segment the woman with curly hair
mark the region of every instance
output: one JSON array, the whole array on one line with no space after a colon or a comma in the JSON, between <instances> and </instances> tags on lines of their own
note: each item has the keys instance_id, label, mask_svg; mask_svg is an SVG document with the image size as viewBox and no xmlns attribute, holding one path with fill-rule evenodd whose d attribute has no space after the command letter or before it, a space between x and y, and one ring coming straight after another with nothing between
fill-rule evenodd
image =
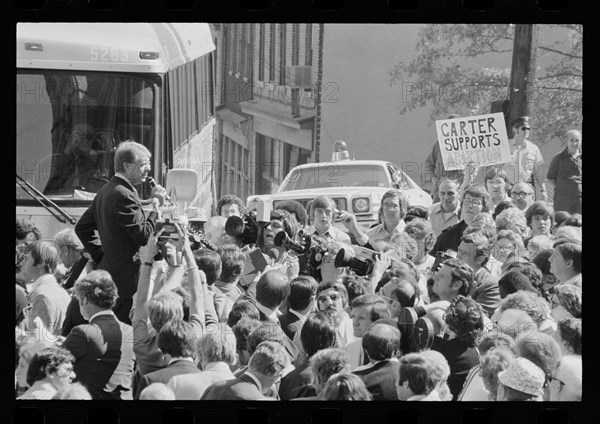
<instances>
[{"instance_id":1,"label":"woman with curly hair","mask_svg":"<svg viewBox=\"0 0 600 424\"><path fill-rule=\"evenodd\" d=\"M480 372L485 387L488 392L489 400L492 401L497 401L497 394L499 383L498 374L508 368L511 362L515 360L516 356L513 351L505 347L498 347L490 350L480 359Z\"/></svg>"},{"instance_id":2,"label":"woman with curly hair","mask_svg":"<svg viewBox=\"0 0 600 424\"><path fill-rule=\"evenodd\" d=\"M565 318L582 318L582 289L577 286L569 284L560 284L554 287L554 291L551 298L551 314L555 321L558 321Z\"/></svg>"},{"instance_id":3,"label":"woman with curly hair","mask_svg":"<svg viewBox=\"0 0 600 424\"><path fill-rule=\"evenodd\" d=\"M277 234L284 231L290 239L295 240L300 229L300 225L294 216L290 212L280 209L276 209L271 212L270 219L270 223L266 226L259 226L257 241L256 245L265 256L267 262L273 265L279 266L284 273L291 279L295 278L299 272L299 265L297 256L289 251L283 246L275 246L274 239Z\"/></svg>"},{"instance_id":4,"label":"woman with curly hair","mask_svg":"<svg viewBox=\"0 0 600 424\"><path fill-rule=\"evenodd\" d=\"M508 259L508 256L516 251L525 249L523 242L523 240L520 235L511 230L501 230L497 232L496 241L493 246L493 250L492 254L497 260L503 263Z\"/></svg>"},{"instance_id":5,"label":"woman with curly hair","mask_svg":"<svg viewBox=\"0 0 600 424\"><path fill-rule=\"evenodd\" d=\"M484 319L485 313L480 305L472 299L458 294L451 302L445 313L445 321L450 331L454 333L455 337L449 340L436 337L431 348L443 354L446 358L450 366L450 375L448 379L448 385L454 399L458 397L470 369L478 364L479 360L475 342L484 330Z\"/></svg>"},{"instance_id":6,"label":"woman with curly hair","mask_svg":"<svg viewBox=\"0 0 600 424\"><path fill-rule=\"evenodd\" d=\"M525 290L520 290L507 296L503 300L498 308L492 317L493 323L495 318L497 319L502 312L508 309L517 309L526 312L533 320L541 332L552 335L556 330L556 324L551 315L549 304L540 296L536 293Z\"/></svg>"},{"instance_id":7,"label":"woman with curly hair","mask_svg":"<svg viewBox=\"0 0 600 424\"><path fill-rule=\"evenodd\" d=\"M348 373L339 373L331 376L328 380L323 391L323 400L372 400L372 395L367 389L363 381L359 376Z\"/></svg>"},{"instance_id":8,"label":"woman with curly hair","mask_svg":"<svg viewBox=\"0 0 600 424\"><path fill-rule=\"evenodd\" d=\"M56 346L52 346L43 349L34 355L29 365L27 372L27 383L31 387L17 399L52 399L56 393L69 386L75 376L73 369L74 357L69 351L61 347Z\"/></svg>"}]
</instances>

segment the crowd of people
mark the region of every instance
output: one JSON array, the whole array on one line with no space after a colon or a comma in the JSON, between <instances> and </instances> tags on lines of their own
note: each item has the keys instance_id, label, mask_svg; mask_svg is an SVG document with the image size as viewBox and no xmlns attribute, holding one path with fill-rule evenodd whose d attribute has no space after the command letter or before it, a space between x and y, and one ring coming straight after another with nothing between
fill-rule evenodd
<instances>
[{"instance_id":1,"label":"crowd of people","mask_svg":"<svg viewBox=\"0 0 600 424\"><path fill-rule=\"evenodd\" d=\"M445 176L437 180L438 200L432 207L410 206L403 192L392 188L382 196L378 222L367 229L351 212L339 211L333 199L319 195L305 208L296 201L280 202L265 223L236 196L224 195L202 229L206 243L195 243L184 216L174 224L175 230L166 237L161 221L161 205L168 201L162 186L152 188L151 213L146 212L134 186L145 180L150 169L150 152L136 142L121 143L115 155L115 174L74 229L65 229L54 235L42 234L31 221L17 220L15 396L19 399L292 400L498 401L580 401L582 397L582 220L580 203L555 200L554 205L537 197L535 188L526 181L513 182L502 168L487 168L482 185ZM232 216L246 225L242 235L228 231ZM559 163L552 168L557 199L561 189Z\"/></svg>"}]
</instances>

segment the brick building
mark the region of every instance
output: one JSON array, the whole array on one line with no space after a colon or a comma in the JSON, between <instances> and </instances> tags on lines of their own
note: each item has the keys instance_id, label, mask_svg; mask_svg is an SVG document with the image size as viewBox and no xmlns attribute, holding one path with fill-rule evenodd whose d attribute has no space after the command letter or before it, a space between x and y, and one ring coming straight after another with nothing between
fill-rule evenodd
<instances>
[{"instance_id":1,"label":"brick building","mask_svg":"<svg viewBox=\"0 0 600 424\"><path fill-rule=\"evenodd\" d=\"M248 195L269 193L281 183L290 169L299 164L315 161L318 157L318 149L320 109L318 99L322 76L322 40L323 24L240 23L236 24L214 24L213 29L217 47L216 61L217 87L216 112L217 118L215 158L216 190L217 198L224 194L234 194L245 200Z\"/></svg>"}]
</instances>

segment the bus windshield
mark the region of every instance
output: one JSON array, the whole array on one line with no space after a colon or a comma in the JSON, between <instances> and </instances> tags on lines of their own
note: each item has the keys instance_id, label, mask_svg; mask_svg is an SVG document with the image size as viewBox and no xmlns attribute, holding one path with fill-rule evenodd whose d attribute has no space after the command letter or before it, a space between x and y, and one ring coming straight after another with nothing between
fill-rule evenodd
<instances>
[{"instance_id":1,"label":"bus windshield","mask_svg":"<svg viewBox=\"0 0 600 424\"><path fill-rule=\"evenodd\" d=\"M37 70L18 70L17 79L17 173L34 187L52 200L89 201L95 194L114 174L114 153L119 142L130 139L140 142L153 151L154 139L154 82L151 78L124 74L79 71ZM32 199L27 193L17 186L17 202Z\"/></svg>"}]
</instances>

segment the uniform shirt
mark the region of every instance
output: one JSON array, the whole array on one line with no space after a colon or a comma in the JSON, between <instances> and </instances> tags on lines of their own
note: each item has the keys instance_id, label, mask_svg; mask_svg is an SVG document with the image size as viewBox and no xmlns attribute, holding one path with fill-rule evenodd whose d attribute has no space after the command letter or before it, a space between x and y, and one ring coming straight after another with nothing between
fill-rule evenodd
<instances>
[{"instance_id":1,"label":"uniform shirt","mask_svg":"<svg viewBox=\"0 0 600 424\"><path fill-rule=\"evenodd\" d=\"M540 168L544 165L544 160L539 149L535 144L528 140L524 140L523 144L517 145L512 138L509 142L512 160L510 164L505 165L505 169L512 183L521 182L525 182L532 183L536 190L536 200L545 200L540 196L543 192L545 196L545 180Z\"/></svg>"}]
</instances>

